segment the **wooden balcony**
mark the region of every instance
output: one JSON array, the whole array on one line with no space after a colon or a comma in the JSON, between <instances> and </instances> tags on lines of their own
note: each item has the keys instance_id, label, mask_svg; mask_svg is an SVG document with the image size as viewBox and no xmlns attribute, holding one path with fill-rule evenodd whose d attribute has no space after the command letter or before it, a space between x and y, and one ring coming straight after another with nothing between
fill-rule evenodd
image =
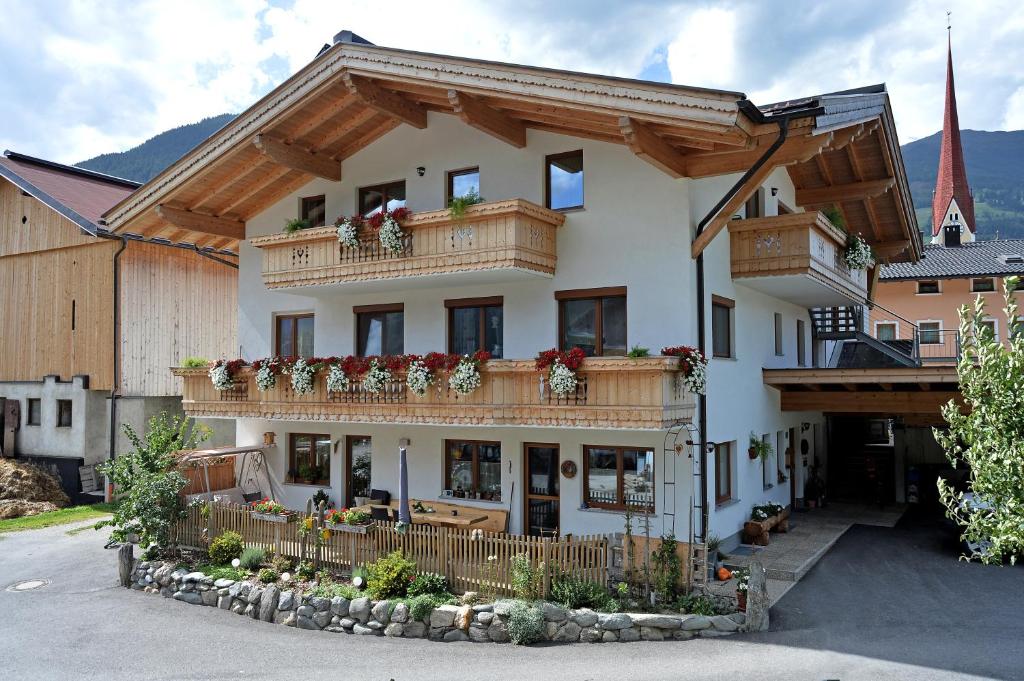
<instances>
[{"instance_id":1,"label":"wooden balcony","mask_svg":"<svg viewBox=\"0 0 1024 681\"><path fill-rule=\"evenodd\" d=\"M512 199L469 206L461 220L452 220L448 210L414 213L402 224L404 250L397 255L385 250L374 235L367 235L355 249L340 244L334 226L252 238L249 243L263 251L262 275L267 288L276 288L395 280L413 277L457 275L467 273L483 273L486 280L503 281L524 277L554 275L556 261L556 228L564 222L565 216L522 199Z\"/></svg>"},{"instance_id":2,"label":"wooden balcony","mask_svg":"<svg viewBox=\"0 0 1024 681\"><path fill-rule=\"evenodd\" d=\"M274 389L258 392L250 367L240 371L236 390L215 391L205 369L175 368L172 373L183 378L183 407L188 415L199 417L243 417L292 420L367 423L483 425L657 429L692 420L696 399L681 383L678 357L637 358L587 358L578 373L579 383L576 394L562 398L552 394L547 385L547 373L536 371L533 360L490 360L481 369L482 385L466 397L449 390L444 376L421 398L406 388L404 374L397 372L391 384L378 394L366 393L355 380L347 392L327 392L325 375L317 375L312 394L294 395L287 377L280 377Z\"/></svg>"},{"instance_id":3,"label":"wooden balcony","mask_svg":"<svg viewBox=\"0 0 1024 681\"><path fill-rule=\"evenodd\" d=\"M731 248L731 272L733 279L749 287L805 307L820 307L864 302L867 297L867 270L851 270L845 262L846 233L834 226L821 212L802 213L731 221L729 225Z\"/></svg>"}]
</instances>

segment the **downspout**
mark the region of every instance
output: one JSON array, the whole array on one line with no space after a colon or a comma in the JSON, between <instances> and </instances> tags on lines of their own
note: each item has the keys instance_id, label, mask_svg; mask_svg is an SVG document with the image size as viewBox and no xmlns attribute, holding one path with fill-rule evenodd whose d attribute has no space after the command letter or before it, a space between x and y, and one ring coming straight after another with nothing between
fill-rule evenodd
<instances>
[{"instance_id":1,"label":"downspout","mask_svg":"<svg viewBox=\"0 0 1024 681\"><path fill-rule=\"evenodd\" d=\"M717 203L699 223L696 230L695 239L701 235L707 225L740 190L753 175L774 155L787 139L789 121L787 116L778 120L779 130L778 137L769 147ZM698 396L698 424L700 435L701 457L700 462L701 476L701 540L705 541L708 535L709 520L708 467L707 461L710 443L707 436L708 398L706 394ZM696 285L699 349L703 355L707 356L704 254L702 249L696 260ZM758 118L764 118L753 106L745 107L741 101L740 108L757 112Z\"/></svg>"},{"instance_id":2,"label":"downspout","mask_svg":"<svg viewBox=\"0 0 1024 681\"><path fill-rule=\"evenodd\" d=\"M221 264L235 269L239 269L239 264L231 262L215 256L208 252L202 250L193 244L190 247L200 256Z\"/></svg>"},{"instance_id":3,"label":"downspout","mask_svg":"<svg viewBox=\"0 0 1024 681\"><path fill-rule=\"evenodd\" d=\"M108 460L112 461L116 456L117 420L117 393L120 386L120 325L121 321L120 286L120 257L127 247L128 239L124 236L120 236L120 245L113 257L113 380L109 398L110 402L109 445Z\"/></svg>"}]
</instances>

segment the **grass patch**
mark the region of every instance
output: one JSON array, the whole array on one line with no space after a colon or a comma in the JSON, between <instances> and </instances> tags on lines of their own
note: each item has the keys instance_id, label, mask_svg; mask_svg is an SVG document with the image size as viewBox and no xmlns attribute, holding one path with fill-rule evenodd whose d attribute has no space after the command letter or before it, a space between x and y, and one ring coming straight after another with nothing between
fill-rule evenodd
<instances>
[{"instance_id":1,"label":"grass patch","mask_svg":"<svg viewBox=\"0 0 1024 681\"><path fill-rule=\"evenodd\" d=\"M0 520L0 533L21 531L38 529L104 517L113 513L114 505L105 503L91 505L75 506L35 515L18 518Z\"/></svg>"}]
</instances>

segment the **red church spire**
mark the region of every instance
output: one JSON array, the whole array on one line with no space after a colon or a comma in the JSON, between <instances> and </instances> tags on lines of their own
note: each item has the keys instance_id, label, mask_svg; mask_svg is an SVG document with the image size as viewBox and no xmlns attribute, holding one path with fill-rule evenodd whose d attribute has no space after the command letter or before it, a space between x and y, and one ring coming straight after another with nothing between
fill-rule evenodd
<instances>
[{"instance_id":1,"label":"red church spire","mask_svg":"<svg viewBox=\"0 0 1024 681\"><path fill-rule=\"evenodd\" d=\"M960 134L955 93L951 45L948 44L947 74L943 130L937 180L933 198L933 236L939 234L945 217L949 209L951 201L955 198L960 214L960 221L973 234L975 230L974 205L967 179Z\"/></svg>"}]
</instances>

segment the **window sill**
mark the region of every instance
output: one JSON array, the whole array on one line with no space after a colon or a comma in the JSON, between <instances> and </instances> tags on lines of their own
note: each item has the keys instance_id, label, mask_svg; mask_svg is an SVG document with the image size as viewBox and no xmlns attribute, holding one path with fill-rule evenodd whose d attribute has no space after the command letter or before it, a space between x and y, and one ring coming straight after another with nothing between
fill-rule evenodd
<instances>
[{"instance_id":1,"label":"window sill","mask_svg":"<svg viewBox=\"0 0 1024 681\"><path fill-rule=\"evenodd\" d=\"M568 213L583 212L586 210L585 206L575 206L577 207L557 208L550 208L548 209L560 213Z\"/></svg>"},{"instance_id":2,"label":"window sill","mask_svg":"<svg viewBox=\"0 0 1024 681\"><path fill-rule=\"evenodd\" d=\"M316 488L320 489L325 488L330 488L330 483L320 484L309 483L287 482L287 481L282 483L283 485L288 486L307 488Z\"/></svg>"},{"instance_id":3,"label":"window sill","mask_svg":"<svg viewBox=\"0 0 1024 681\"><path fill-rule=\"evenodd\" d=\"M720 502L716 502L715 509L716 511L723 510L732 506L736 505L740 503L740 499L730 499Z\"/></svg>"},{"instance_id":4,"label":"window sill","mask_svg":"<svg viewBox=\"0 0 1024 681\"><path fill-rule=\"evenodd\" d=\"M712 359L715 360L720 360L724 361L737 362L739 359L735 356L713 356Z\"/></svg>"},{"instance_id":5,"label":"window sill","mask_svg":"<svg viewBox=\"0 0 1024 681\"><path fill-rule=\"evenodd\" d=\"M775 485L771 484L766 484L764 485L763 486L763 491L767 491L773 489Z\"/></svg>"},{"instance_id":6,"label":"window sill","mask_svg":"<svg viewBox=\"0 0 1024 681\"><path fill-rule=\"evenodd\" d=\"M607 514L619 516L624 516L626 510L622 509L615 509L595 507L590 507L582 505L576 509L582 512L592 513ZM656 518L659 516L656 513L652 512L646 515L651 518ZM638 511L634 511L634 518L642 517L642 513Z\"/></svg>"},{"instance_id":7,"label":"window sill","mask_svg":"<svg viewBox=\"0 0 1024 681\"><path fill-rule=\"evenodd\" d=\"M475 499L460 497L452 497L438 496L436 500L457 505L465 502L494 505L504 505L503 501L488 500L480 499Z\"/></svg>"}]
</instances>

